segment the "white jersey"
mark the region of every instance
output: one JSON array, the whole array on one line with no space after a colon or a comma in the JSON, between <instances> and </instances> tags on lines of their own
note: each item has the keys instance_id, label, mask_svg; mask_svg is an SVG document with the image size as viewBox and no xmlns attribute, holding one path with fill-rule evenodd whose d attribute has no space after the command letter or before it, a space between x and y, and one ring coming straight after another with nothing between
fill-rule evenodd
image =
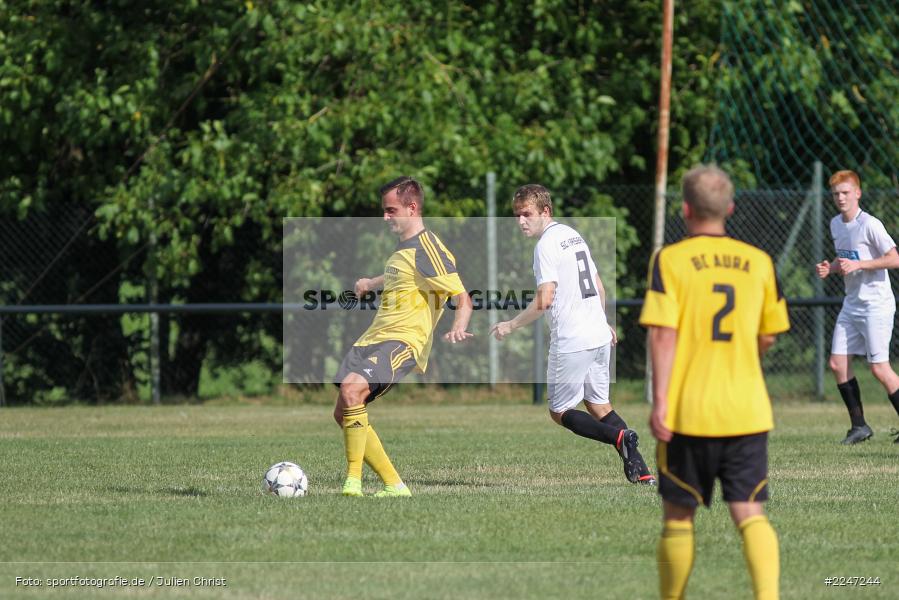
<instances>
[{"instance_id":1,"label":"white jersey","mask_svg":"<svg viewBox=\"0 0 899 600\"><path fill-rule=\"evenodd\" d=\"M837 257L855 260L867 260L879 258L896 246L881 221L860 209L855 218L847 223L838 215L831 220L830 229L834 242ZM848 314L861 315L876 313L894 313L896 306L887 269L875 270L857 270L844 276L845 297L842 310Z\"/></svg>"},{"instance_id":2,"label":"white jersey","mask_svg":"<svg viewBox=\"0 0 899 600\"><path fill-rule=\"evenodd\" d=\"M537 286L550 282L556 282L555 298L549 310L551 334L550 352L569 353L595 348L608 344L612 338L596 285L597 271L588 246L575 229L553 221L544 231L534 251L534 270Z\"/></svg>"}]
</instances>

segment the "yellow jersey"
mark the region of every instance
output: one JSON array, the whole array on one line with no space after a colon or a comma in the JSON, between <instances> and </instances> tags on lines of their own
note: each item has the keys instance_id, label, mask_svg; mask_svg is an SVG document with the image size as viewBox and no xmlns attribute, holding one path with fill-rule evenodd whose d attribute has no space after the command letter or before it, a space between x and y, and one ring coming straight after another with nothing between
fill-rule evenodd
<instances>
[{"instance_id":1,"label":"yellow jersey","mask_svg":"<svg viewBox=\"0 0 899 600\"><path fill-rule=\"evenodd\" d=\"M411 238L400 243L385 264L383 289L378 310L372 323L356 342L355 346L366 346L390 340L403 341L412 349L419 372L425 372L433 338L433 332L443 312L448 298L466 292L456 269L455 258L434 233L424 230Z\"/></svg>"},{"instance_id":2,"label":"yellow jersey","mask_svg":"<svg viewBox=\"0 0 899 600\"><path fill-rule=\"evenodd\" d=\"M789 329L788 314L770 255L755 247L726 236L698 235L662 248L653 257L650 265L648 287L640 318L641 325L673 328L677 330L676 348L668 392L668 408L665 424L672 432L701 437L723 437L768 431L773 428L772 410L762 371L758 348L758 336L781 333Z\"/></svg>"}]
</instances>

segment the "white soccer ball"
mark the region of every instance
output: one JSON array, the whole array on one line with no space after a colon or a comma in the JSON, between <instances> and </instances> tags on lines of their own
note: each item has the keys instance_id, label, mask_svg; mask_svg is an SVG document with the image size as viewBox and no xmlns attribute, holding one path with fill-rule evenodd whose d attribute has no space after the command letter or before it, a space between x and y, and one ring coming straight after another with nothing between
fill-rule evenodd
<instances>
[{"instance_id":1,"label":"white soccer ball","mask_svg":"<svg viewBox=\"0 0 899 600\"><path fill-rule=\"evenodd\" d=\"M302 468L291 462L284 461L275 464L267 469L263 479L263 491L269 494L281 497L300 497L306 495L308 487L308 479Z\"/></svg>"}]
</instances>

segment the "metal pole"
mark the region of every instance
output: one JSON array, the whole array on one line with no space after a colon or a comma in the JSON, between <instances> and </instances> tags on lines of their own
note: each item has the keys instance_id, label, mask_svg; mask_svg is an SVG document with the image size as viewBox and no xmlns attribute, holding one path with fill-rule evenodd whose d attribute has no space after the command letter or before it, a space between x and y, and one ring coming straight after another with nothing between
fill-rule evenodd
<instances>
[{"instance_id":1,"label":"metal pole","mask_svg":"<svg viewBox=\"0 0 899 600\"><path fill-rule=\"evenodd\" d=\"M160 367L159 313L155 311L150 313L150 350L149 357L151 398L154 405L161 405L160 380ZM149 304L154 305L158 304L158 282L156 274L156 245L157 239L155 230L152 225L149 234L148 264L149 274ZM155 215L155 198L151 195L149 201L149 208L151 215Z\"/></svg>"},{"instance_id":2,"label":"metal pole","mask_svg":"<svg viewBox=\"0 0 899 600\"><path fill-rule=\"evenodd\" d=\"M497 244L496 221L496 173L491 171L486 175L487 194L487 310L490 329L498 320L498 315L496 311L490 309L490 294L498 289L497 274ZM495 387L499 375L499 352L498 341L492 336L488 336L488 358L489 380L491 388Z\"/></svg>"},{"instance_id":3,"label":"metal pole","mask_svg":"<svg viewBox=\"0 0 899 600\"><path fill-rule=\"evenodd\" d=\"M0 407L4 407L6 403L4 380L3 346L2 339L2 332L3 320L4 319L0 318Z\"/></svg>"},{"instance_id":4,"label":"metal pole","mask_svg":"<svg viewBox=\"0 0 899 600\"><path fill-rule=\"evenodd\" d=\"M663 17L660 80L659 115L657 141L657 153L653 233L653 252L657 251L664 242L668 155L670 123L670 102L672 63L674 0L663 0ZM647 336L646 353L646 382L645 393L647 402L652 402L652 368L648 334Z\"/></svg>"},{"instance_id":5,"label":"metal pole","mask_svg":"<svg viewBox=\"0 0 899 600\"><path fill-rule=\"evenodd\" d=\"M823 164L819 161L815 161L812 187L811 191L812 199L812 252L815 263L824 259L822 232L823 175ZM816 306L813 310L813 315L815 346L815 398L821 402L824 398L825 344L824 322L825 318L823 306ZM815 276L814 280L814 295L819 298L823 296L823 280Z\"/></svg>"},{"instance_id":6,"label":"metal pole","mask_svg":"<svg viewBox=\"0 0 899 600\"><path fill-rule=\"evenodd\" d=\"M534 372L533 403L534 405L543 403L543 388L545 381L545 373L543 364L544 346L544 326L542 318L534 321ZM536 298L532 301L536 302Z\"/></svg>"},{"instance_id":7,"label":"metal pole","mask_svg":"<svg viewBox=\"0 0 899 600\"><path fill-rule=\"evenodd\" d=\"M151 398L154 405L161 405L161 396L160 389L161 383L159 329L159 312L153 312L149 314L150 322L150 342Z\"/></svg>"},{"instance_id":8,"label":"metal pole","mask_svg":"<svg viewBox=\"0 0 899 600\"><path fill-rule=\"evenodd\" d=\"M793 222L782 252L778 258L776 266L777 272L784 270L789 260L791 254L801 232L810 206L818 202L818 210L820 216L820 204L821 200L816 194L814 189L810 189L807 194L805 200ZM812 227L817 229L817 224L813 223Z\"/></svg>"}]
</instances>

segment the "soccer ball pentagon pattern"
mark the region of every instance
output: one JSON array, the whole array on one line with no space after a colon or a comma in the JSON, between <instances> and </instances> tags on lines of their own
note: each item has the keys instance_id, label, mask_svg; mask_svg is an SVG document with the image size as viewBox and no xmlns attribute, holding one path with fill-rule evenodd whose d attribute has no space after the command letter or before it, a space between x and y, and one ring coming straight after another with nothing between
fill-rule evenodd
<instances>
[{"instance_id":1,"label":"soccer ball pentagon pattern","mask_svg":"<svg viewBox=\"0 0 899 600\"><path fill-rule=\"evenodd\" d=\"M275 464L268 468L263 479L263 491L269 494L281 497L301 497L306 495L308 487L308 481L305 472L296 464L284 461Z\"/></svg>"}]
</instances>

